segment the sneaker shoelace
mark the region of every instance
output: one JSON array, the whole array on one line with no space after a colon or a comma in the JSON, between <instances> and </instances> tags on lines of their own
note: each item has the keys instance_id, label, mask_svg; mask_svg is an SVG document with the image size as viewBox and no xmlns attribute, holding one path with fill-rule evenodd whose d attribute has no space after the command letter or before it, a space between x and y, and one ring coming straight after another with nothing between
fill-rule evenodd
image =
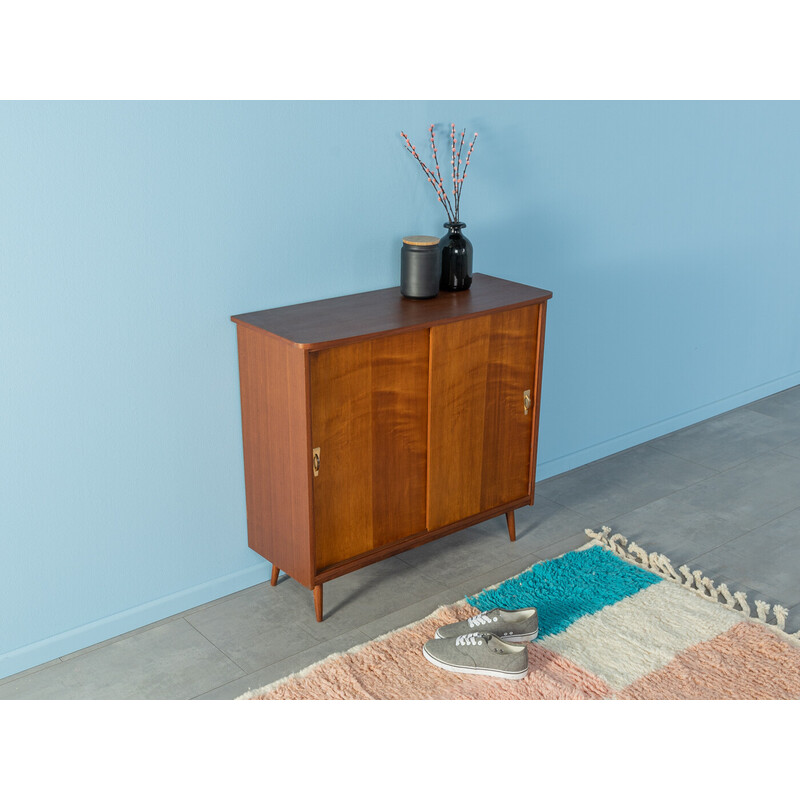
<instances>
[{"instance_id":1,"label":"sneaker shoelace","mask_svg":"<svg viewBox=\"0 0 800 800\"><path fill-rule=\"evenodd\" d=\"M492 618L488 614L483 613L473 617L467 619L469 627L475 627L486 624L492 622L496 622L499 620L496 616Z\"/></svg>"},{"instance_id":2,"label":"sneaker shoelace","mask_svg":"<svg viewBox=\"0 0 800 800\"><path fill-rule=\"evenodd\" d=\"M472 633L464 634L457 637L455 642L457 646L483 645L485 642L484 635L474 632Z\"/></svg>"}]
</instances>

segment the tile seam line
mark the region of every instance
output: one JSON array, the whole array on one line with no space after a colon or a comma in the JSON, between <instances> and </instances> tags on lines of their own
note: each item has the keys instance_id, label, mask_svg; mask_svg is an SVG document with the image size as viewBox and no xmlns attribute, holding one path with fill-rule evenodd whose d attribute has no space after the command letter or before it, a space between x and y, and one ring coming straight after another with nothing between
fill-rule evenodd
<instances>
[{"instance_id":1,"label":"tile seam line","mask_svg":"<svg viewBox=\"0 0 800 800\"><path fill-rule=\"evenodd\" d=\"M556 548L568 540L579 535L585 535L584 531L586 527L591 527L591 524L587 521L583 529L568 534L550 543L534 549L527 553L521 555L517 558L513 559L506 563L510 564L517 560L528 557L535 557L539 561L548 560L549 556L546 555L547 551L551 548ZM544 557L540 557L541 552L545 554ZM500 565L501 567L506 565Z\"/></svg>"},{"instance_id":2,"label":"tile seam line","mask_svg":"<svg viewBox=\"0 0 800 800\"><path fill-rule=\"evenodd\" d=\"M699 560L705 556L757 531L759 529L800 509L800 505L756 527L746 531L710 549L692 557L691 562L684 560L684 564L691 569L694 564L696 569L700 569ZM748 595L752 592L759 592L761 591L751 586L747 581L731 576L731 580L748 589ZM637 544L634 538L629 538L630 544ZM718 571L724 574L729 571L723 568ZM790 610L795 606L785 606ZM702 567L701 572L705 573L706 569ZM800 607L800 601L795 605ZM784 604L779 601L775 601L782 605ZM671 557L669 561L674 561Z\"/></svg>"},{"instance_id":3,"label":"tile seam line","mask_svg":"<svg viewBox=\"0 0 800 800\"><path fill-rule=\"evenodd\" d=\"M86 652L77 651L58 657L51 663L46 666L42 665L34 666L29 669L38 672L43 672L60 665L78 661L108 647L143 634L169 623L178 621L184 617L177 615L172 615L165 618L143 626L144 630L136 629L83 648ZM16 673L3 678L0 686L28 676L26 673L35 674L24 669L21 673Z\"/></svg>"},{"instance_id":4,"label":"tile seam line","mask_svg":"<svg viewBox=\"0 0 800 800\"><path fill-rule=\"evenodd\" d=\"M779 520L799 510L800 510L800 502L799 504L787 511L752 528L747 531L743 535L756 532L762 528ZM737 539L742 537L736 537Z\"/></svg>"},{"instance_id":5,"label":"tile seam line","mask_svg":"<svg viewBox=\"0 0 800 800\"><path fill-rule=\"evenodd\" d=\"M682 455L678 455L664 448L658 446L658 440L664 437L659 437L651 441L646 442L641 446L647 446L661 453L669 455L691 464L710 470L716 474L720 474L730 468L721 469L690 459ZM696 425L701 425L708 421L704 421ZM705 476L709 478L714 476Z\"/></svg>"},{"instance_id":6,"label":"tile seam line","mask_svg":"<svg viewBox=\"0 0 800 800\"><path fill-rule=\"evenodd\" d=\"M244 680L254 675L258 672L265 669L274 669L284 663L297 658L310 651L331 641L339 636L344 636L358 632L362 632L360 626L351 629L330 639L320 641L310 647L287 656L280 660L257 668L223 683L213 688L194 696L188 699L195 700L203 695L234 683L234 682ZM364 633L367 638L365 643L370 641L370 634ZM307 666L313 665L317 661L312 661Z\"/></svg>"},{"instance_id":7,"label":"tile seam line","mask_svg":"<svg viewBox=\"0 0 800 800\"><path fill-rule=\"evenodd\" d=\"M789 453L784 453L781 448L792 442L787 442L770 449L762 451L750 456L746 457L739 461L724 468L716 471L717 476L721 476L750 462L756 459L764 457L768 455L779 455L788 457L796 460L800 460L800 458ZM716 476L711 475L700 480L708 480ZM791 441L798 441L794 439Z\"/></svg>"},{"instance_id":8,"label":"tile seam line","mask_svg":"<svg viewBox=\"0 0 800 800\"><path fill-rule=\"evenodd\" d=\"M49 664L46 666L40 665L30 668L30 670L24 670L20 673L13 674L3 678L0 684L0 691L4 685L10 685L15 682L24 678L29 677L34 674L45 672L64 663L60 658L53 663ZM75 660L73 659L68 659L68 661Z\"/></svg>"},{"instance_id":9,"label":"tile seam line","mask_svg":"<svg viewBox=\"0 0 800 800\"><path fill-rule=\"evenodd\" d=\"M210 692L216 691L225 687L237 681L245 679L256 672L254 671L232 679L205 691L187 698L189 700L195 700Z\"/></svg>"},{"instance_id":10,"label":"tile seam line","mask_svg":"<svg viewBox=\"0 0 800 800\"><path fill-rule=\"evenodd\" d=\"M707 476L670 492L629 510L623 512L606 520L606 522L611 522L621 517L659 501L668 499L679 493L695 486L705 481L710 480L722 474L721 472L714 475Z\"/></svg>"},{"instance_id":11,"label":"tile seam line","mask_svg":"<svg viewBox=\"0 0 800 800\"><path fill-rule=\"evenodd\" d=\"M184 621L197 633L221 654L225 658L231 662L235 666L242 671L243 674L247 674L246 670L227 653L217 645L187 619L183 617ZM244 676L238 676L233 680L243 677Z\"/></svg>"},{"instance_id":12,"label":"tile seam line","mask_svg":"<svg viewBox=\"0 0 800 800\"><path fill-rule=\"evenodd\" d=\"M721 474L720 472L716 472L712 475L709 475L691 482L668 493L659 496L622 512L611 518L606 518L605 522L609 522L660 500L668 498L678 493L707 480L711 480ZM587 517L586 513L574 507L564 505L565 508L584 517ZM544 498L551 502L555 503L558 502L548 498ZM618 484L623 488L628 489L622 484Z\"/></svg>"},{"instance_id":13,"label":"tile seam line","mask_svg":"<svg viewBox=\"0 0 800 800\"><path fill-rule=\"evenodd\" d=\"M550 480L554 480L572 473L577 473L581 471L597 465L606 460L610 460L627 452L646 447L653 449L660 453L714 472L720 472L720 470L671 452L665 449L657 447L656 442L665 437L656 437L656 438L639 443L573 468L549 477L543 480L541 484L537 483L537 491L540 491L539 486ZM594 446L601 446L607 442L602 442ZM695 424L700 425L704 424L707 420ZM551 502L558 502L554 500Z\"/></svg>"},{"instance_id":14,"label":"tile seam line","mask_svg":"<svg viewBox=\"0 0 800 800\"><path fill-rule=\"evenodd\" d=\"M171 615L110 638L88 646L72 653L68 653L57 658L63 663L66 663L90 654L127 639L147 632L168 623L177 621L183 616L179 614L177 615ZM88 652L80 652L85 649Z\"/></svg>"},{"instance_id":15,"label":"tile seam line","mask_svg":"<svg viewBox=\"0 0 800 800\"><path fill-rule=\"evenodd\" d=\"M789 453L783 452L779 449L799 440L794 438L790 440L756 453L753 455L745 457L738 461L722 468L713 467L686 458L682 456L678 456L665 449L658 447L654 439L652 443L646 442L640 446L650 446L664 453L670 454L701 467L712 470L718 474L723 474L755 458L772 453L779 453L794 458L799 458Z\"/></svg>"},{"instance_id":16,"label":"tile seam line","mask_svg":"<svg viewBox=\"0 0 800 800\"><path fill-rule=\"evenodd\" d=\"M796 456L790 453L784 452L786 451L781 450L782 447L786 447L788 445L799 440L792 440L792 442L782 444L772 450L766 452L773 453L778 453L795 459L800 460L800 456Z\"/></svg>"},{"instance_id":17,"label":"tile seam line","mask_svg":"<svg viewBox=\"0 0 800 800\"><path fill-rule=\"evenodd\" d=\"M658 502L659 500L666 499L684 490L723 475L742 466L747 463L757 458L772 454L779 454L800 461L800 458L791 455L787 453L783 453L779 448L785 445L781 445L773 449L762 452L752 457L743 459L743 460L723 470L714 470L715 474L701 478L658 498L628 511L619 514L607 521L612 521L626 514L648 505L652 502ZM798 506L785 513L790 513L800 507L800 503ZM747 533L757 529L755 528L750 528L743 533ZM773 521L772 519L758 526L759 527ZM773 519L777 519L784 515L782 514ZM577 510L573 508L569 509L573 511ZM703 467L706 465L696 464ZM706 467L709 470L714 468ZM692 464L697 462L688 462Z\"/></svg>"},{"instance_id":18,"label":"tile seam line","mask_svg":"<svg viewBox=\"0 0 800 800\"><path fill-rule=\"evenodd\" d=\"M793 424L792 420L787 420L781 417L751 407L752 403L741 407L748 410L766 417L777 422L780 422L787 425ZM767 399L772 396L769 395L761 400L754 401L754 404Z\"/></svg>"},{"instance_id":19,"label":"tile seam line","mask_svg":"<svg viewBox=\"0 0 800 800\"><path fill-rule=\"evenodd\" d=\"M147 630L140 631L136 630L128 632L109 641L90 646L85 653L78 655L67 654L71 657L60 657L49 665L31 668L33 672L25 670L15 675L7 676L0 684L0 688L4 685L13 683L34 674L44 673L53 668L81 660L105 649L110 646L146 633L169 622L174 622L184 617L170 617L143 627ZM186 620L183 620L195 631L205 639L226 658L244 673L244 669L219 648Z\"/></svg>"},{"instance_id":20,"label":"tile seam line","mask_svg":"<svg viewBox=\"0 0 800 800\"><path fill-rule=\"evenodd\" d=\"M711 471L715 474L718 474L722 471L718 469L688 458L682 455L678 455L658 447L656 443L663 437L658 437L657 439L645 442L644 442L642 446L648 447L662 453L670 455L685 462ZM694 483L713 477L713 475L710 475L693 482Z\"/></svg>"},{"instance_id":21,"label":"tile seam line","mask_svg":"<svg viewBox=\"0 0 800 800\"><path fill-rule=\"evenodd\" d=\"M311 647L298 652L276 662L260 667L245 674L237 677L218 686L201 693L189 699L195 699L211 691L214 691L237 681L246 679L254 675L258 672L264 669L271 669L279 667L282 664L300 656L308 652L323 642L321 642ZM313 661L306 666L311 666L317 662Z\"/></svg>"}]
</instances>

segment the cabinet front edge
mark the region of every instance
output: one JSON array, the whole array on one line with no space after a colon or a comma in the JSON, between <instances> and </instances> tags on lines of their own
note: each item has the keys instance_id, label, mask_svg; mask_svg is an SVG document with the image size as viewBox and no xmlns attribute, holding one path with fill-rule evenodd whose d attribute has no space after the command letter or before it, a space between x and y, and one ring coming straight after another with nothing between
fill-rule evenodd
<instances>
[{"instance_id":1,"label":"cabinet front edge","mask_svg":"<svg viewBox=\"0 0 800 800\"><path fill-rule=\"evenodd\" d=\"M298 349L312 352L323 350L342 345L388 337L418 330L434 328L467 319L475 318L534 305L546 305L548 300L552 297L552 292L549 297L537 298L487 309L432 321L365 333L331 340L308 342L299 342L289 339L262 327L257 326L232 316L230 319L236 324L261 333Z\"/></svg>"}]
</instances>

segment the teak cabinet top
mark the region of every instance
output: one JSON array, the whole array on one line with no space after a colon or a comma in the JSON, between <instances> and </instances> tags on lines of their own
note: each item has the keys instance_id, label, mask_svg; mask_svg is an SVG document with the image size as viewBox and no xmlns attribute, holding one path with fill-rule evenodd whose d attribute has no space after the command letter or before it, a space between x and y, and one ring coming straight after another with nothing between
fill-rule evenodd
<instances>
[{"instance_id":1,"label":"teak cabinet top","mask_svg":"<svg viewBox=\"0 0 800 800\"><path fill-rule=\"evenodd\" d=\"M321 300L232 316L234 322L258 329L285 340L302 349L317 350L347 342L431 326L488 313L500 308L510 308L548 301L553 292L479 273L475 273L471 289L459 292L440 292L434 299L412 300L401 295L398 287Z\"/></svg>"}]
</instances>

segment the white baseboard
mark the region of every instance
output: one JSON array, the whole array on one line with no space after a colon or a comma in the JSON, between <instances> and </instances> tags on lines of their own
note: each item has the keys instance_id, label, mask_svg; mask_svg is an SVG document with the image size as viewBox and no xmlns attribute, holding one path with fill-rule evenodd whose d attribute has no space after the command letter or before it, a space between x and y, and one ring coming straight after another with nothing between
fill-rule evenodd
<instances>
[{"instance_id":1,"label":"white baseboard","mask_svg":"<svg viewBox=\"0 0 800 800\"><path fill-rule=\"evenodd\" d=\"M537 482L622 451L733 409L756 401L773 394L800 384L800 371L783 377L680 414L560 457L537 464L536 476Z\"/></svg>"},{"instance_id":2,"label":"white baseboard","mask_svg":"<svg viewBox=\"0 0 800 800\"><path fill-rule=\"evenodd\" d=\"M0 655L0 679L10 676L152 623L183 612L270 579L272 565L266 562L259 564L106 617Z\"/></svg>"}]
</instances>

